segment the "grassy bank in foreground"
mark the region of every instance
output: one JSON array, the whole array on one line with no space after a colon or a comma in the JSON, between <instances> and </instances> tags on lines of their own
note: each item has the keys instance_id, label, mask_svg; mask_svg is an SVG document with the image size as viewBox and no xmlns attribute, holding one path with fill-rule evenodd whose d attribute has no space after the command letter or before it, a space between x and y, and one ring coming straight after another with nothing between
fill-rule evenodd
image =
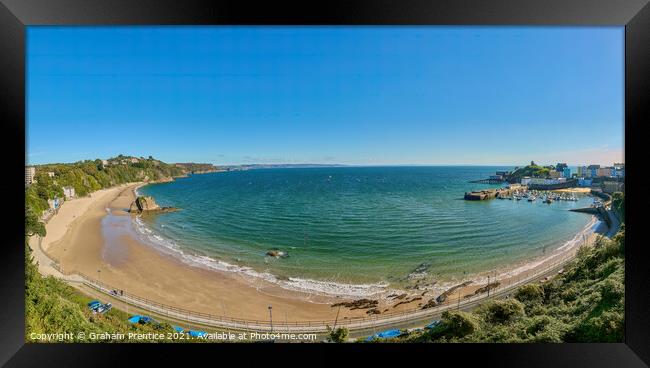
<instances>
[{"instance_id":1,"label":"grassy bank in foreground","mask_svg":"<svg viewBox=\"0 0 650 368\"><path fill-rule=\"evenodd\" d=\"M593 248L581 248L575 260L565 268L565 272L544 284L536 283L521 286L511 298L486 302L470 313L460 311L444 312L439 326L430 330L384 341L399 342L495 342L502 343L553 342L624 342L624 251L625 231L623 227L613 239L600 238Z\"/></svg>"},{"instance_id":2,"label":"grassy bank in foreground","mask_svg":"<svg viewBox=\"0 0 650 368\"><path fill-rule=\"evenodd\" d=\"M49 341L53 342L89 342L88 337L93 333L99 334L106 333L110 334L147 333L165 334L175 332L170 324L162 323L157 326L146 324L131 324L127 321L128 315L120 310L113 309L104 314L93 314L86 305L91 299L64 282L53 277L44 277L39 274L37 267L32 260L30 247L25 244L25 267L26 271L25 290L25 305L26 331L25 338L26 342L43 342L32 337L41 334L71 333L72 338L61 341ZM164 341L166 340L127 339L123 342L143 342ZM85 334L86 338L80 338L80 333Z\"/></svg>"}]
</instances>

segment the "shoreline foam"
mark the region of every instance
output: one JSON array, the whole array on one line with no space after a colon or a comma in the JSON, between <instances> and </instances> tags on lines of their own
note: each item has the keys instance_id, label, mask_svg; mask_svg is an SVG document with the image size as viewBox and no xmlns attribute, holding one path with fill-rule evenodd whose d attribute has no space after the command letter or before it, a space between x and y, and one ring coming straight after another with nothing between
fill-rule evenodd
<instances>
[{"instance_id":1,"label":"shoreline foam","mask_svg":"<svg viewBox=\"0 0 650 368\"><path fill-rule=\"evenodd\" d=\"M382 282L359 284L294 277L280 278L270 272L259 272L248 266L237 265L207 256L188 253L183 247L151 230L139 217L135 217L133 221L134 229L142 241L164 253L177 257L181 261L189 266L198 267L213 271L233 273L241 276L253 286L259 281L269 282L288 290L332 297L348 297L355 298L376 297L381 298L391 293L413 293L403 287L392 286L389 282ZM497 279L514 278L565 255L576 248L583 236L590 236L602 222L594 215L591 220L571 239L552 249L548 255L540 256L498 267ZM493 271L478 271L461 280L446 280L432 284L425 284L418 287L418 291L427 290L437 292L442 292L462 281L472 281L472 285L488 285L488 274L493 274Z\"/></svg>"},{"instance_id":2,"label":"shoreline foam","mask_svg":"<svg viewBox=\"0 0 650 368\"><path fill-rule=\"evenodd\" d=\"M268 319L268 306L273 304L273 310L291 321L321 320L334 319L338 311L329 305L346 298L336 297L325 297L312 292L287 290L276 284L257 278L243 276L236 272L221 272L200 267L191 266L166 252L143 241L135 234L126 234L120 237L116 249L123 257L118 264L112 264L104 255L107 245L102 233L102 220L108 215L121 217L131 225L132 217L123 211L134 198L136 184L114 190L115 195L96 196L85 213L75 220L65 224L67 231L63 238L53 243L48 251L60 260L67 271L80 272L97 278L111 286L157 302L200 312L249 319ZM367 293L379 300L379 310L403 311L418 308L417 301L396 306L394 302L384 297L393 291L388 286L383 293ZM365 310L341 310L341 318L367 317ZM284 280L294 283L288 286L311 287L324 287L319 283L313 285L297 280ZM476 286L473 284L459 290L460 297L474 293ZM447 284L441 283L428 288L432 291L442 289ZM416 291L405 291L413 296L415 292L425 294L428 289L420 289ZM575 247L564 247L562 243L559 248L564 251L572 251ZM456 295L447 298L452 301ZM434 296L431 292L426 298Z\"/></svg>"}]
</instances>

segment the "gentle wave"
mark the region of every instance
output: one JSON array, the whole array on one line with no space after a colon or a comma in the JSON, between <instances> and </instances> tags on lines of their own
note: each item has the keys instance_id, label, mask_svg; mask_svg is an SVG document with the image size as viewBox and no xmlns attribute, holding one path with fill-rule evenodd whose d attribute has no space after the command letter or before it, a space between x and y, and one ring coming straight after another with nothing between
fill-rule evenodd
<instances>
[{"instance_id":1,"label":"gentle wave","mask_svg":"<svg viewBox=\"0 0 650 368\"><path fill-rule=\"evenodd\" d=\"M268 272L259 272L249 267L235 265L203 255L196 255L184 252L178 244L153 232L139 217L135 217L133 223L136 230L143 240L153 245L179 257L183 261L188 264L223 272L232 272L242 276L246 276L255 279L260 279L277 285L288 290L321 294L331 296L364 297L369 297L388 292L388 283L383 282L371 284L350 284L331 281L323 281L291 277L283 280Z\"/></svg>"}]
</instances>

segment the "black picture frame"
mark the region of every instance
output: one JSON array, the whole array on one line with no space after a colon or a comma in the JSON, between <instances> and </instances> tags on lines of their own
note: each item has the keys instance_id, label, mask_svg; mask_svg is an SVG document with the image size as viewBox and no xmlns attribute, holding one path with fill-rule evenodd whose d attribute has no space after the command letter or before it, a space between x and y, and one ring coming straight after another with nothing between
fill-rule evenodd
<instances>
[{"instance_id":1,"label":"black picture frame","mask_svg":"<svg viewBox=\"0 0 650 368\"><path fill-rule=\"evenodd\" d=\"M11 235L3 238L0 277L1 298L0 315L0 363L9 366L38 366L114 365L119 360L125 362L135 355L163 359L168 363L177 360L188 363L195 357L229 354L236 355L249 365L251 360L279 357L271 344L239 344L173 345L162 348L158 345L60 344L25 344L24 270L23 225L17 213L24 207L24 198L19 195L24 188L20 179L25 162L18 153L21 148L25 153L25 26L36 25L304 25L486 25L625 26L625 122L626 196L634 198L626 207L626 321L625 344L456 344L396 345L376 344L336 345L336 351L367 353L380 357L398 351L408 357L427 356L431 364L467 363L470 358L478 364L521 367L644 366L650 363L650 291L646 288L650 277L646 247L641 228L642 210L648 202L643 190L644 123L650 122L648 111L650 104L650 7L647 0L565 0L413 1L408 3L395 1L306 1L294 3L234 1L109 0L0 0L0 117L4 141L1 146L7 174L0 184L4 200L4 231ZM321 351L334 345L296 345L292 348L313 353L310 359L318 359L318 353L334 363L337 356ZM446 363L440 356L452 357L452 362Z\"/></svg>"}]
</instances>

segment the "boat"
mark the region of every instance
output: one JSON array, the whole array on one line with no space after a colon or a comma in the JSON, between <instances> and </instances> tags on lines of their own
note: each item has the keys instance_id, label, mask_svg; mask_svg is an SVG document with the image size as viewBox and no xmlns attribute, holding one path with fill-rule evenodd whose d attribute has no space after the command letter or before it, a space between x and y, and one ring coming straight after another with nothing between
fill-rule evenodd
<instances>
[{"instance_id":1,"label":"boat","mask_svg":"<svg viewBox=\"0 0 650 368\"><path fill-rule=\"evenodd\" d=\"M536 200L536 197L535 196L531 196L528 198L528 202L532 202Z\"/></svg>"},{"instance_id":2,"label":"boat","mask_svg":"<svg viewBox=\"0 0 650 368\"><path fill-rule=\"evenodd\" d=\"M547 198L544 200L544 204L545 203L549 204L553 202L553 199L549 198Z\"/></svg>"}]
</instances>

